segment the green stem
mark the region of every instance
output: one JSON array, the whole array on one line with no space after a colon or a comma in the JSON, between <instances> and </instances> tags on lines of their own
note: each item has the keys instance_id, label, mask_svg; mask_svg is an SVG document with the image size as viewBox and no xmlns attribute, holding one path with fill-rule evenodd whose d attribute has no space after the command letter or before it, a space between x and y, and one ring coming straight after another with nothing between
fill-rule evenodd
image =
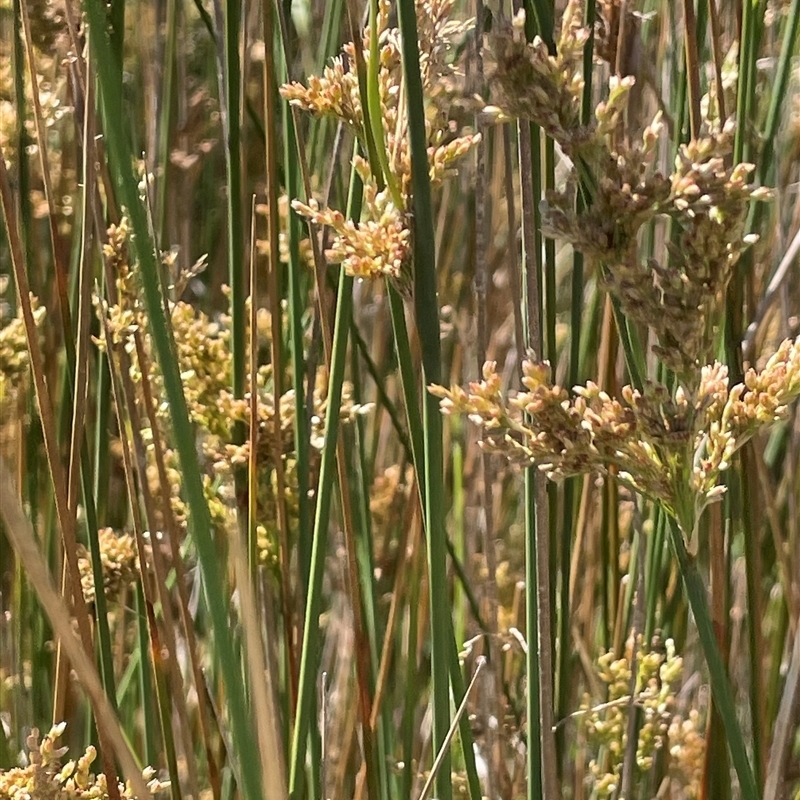
<instances>
[{"instance_id":1,"label":"green stem","mask_svg":"<svg viewBox=\"0 0 800 800\"><path fill-rule=\"evenodd\" d=\"M716 705L722 719L734 767L738 776L743 800L759 800L760 795L749 759L741 728L738 722L733 692L725 664L719 649L707 603L706 589L694 559L687 552L683 533L675 519L669 515L668 520L670 538L678 563L687 598L693 614L701 644L710 675L710 681Z\"/></svg>"},{"instance_id":2,"label":"green stem","mask_svg":"<svg viewBox=\"0 0 800 800\"><path fill-rule=\"evenodd\" d=\"M347 356L347 347L353 309L353 278L346 275L342 267L340 273L332 347L325 426L325 445L322 452L305 614L297 702L290 758L289 792L291 800L301 800L303 793L304 772L313 701L317 690L317 674L319 655L319 618L322 611L324 576L331 505L336 478L336 446L339 429L341 395ZM362 183L353 169L348 204L348 216L353 220L361 214ZM316 795L319 796L318 773L315 769L312 780Z\"/></svg>"},{"instance_id":3,"label":"green stem","mask_svg":"<svg viewBox=\"0 0 800 800\"><path fill-rule=\"evenodd\" d=\"M423 376L423 415L426 500L425 508L431 612L431 661L433 696L432 748L436 754L443 748L450 726L449 661L448 645L453 632L448 593L444 512L442 422L437 399L424 389L429 385L441 383L439 314L435 265L433 214L429 174L423 88L421 78L415 0L398 0L398 16L402 39L402 64L407 96L411 158L411 175L416 229L414 239L414 288L415 312L421 345ZM451 762L447 754L435 779L438 800L452 800Z\"/></svg>"}]
</instances>

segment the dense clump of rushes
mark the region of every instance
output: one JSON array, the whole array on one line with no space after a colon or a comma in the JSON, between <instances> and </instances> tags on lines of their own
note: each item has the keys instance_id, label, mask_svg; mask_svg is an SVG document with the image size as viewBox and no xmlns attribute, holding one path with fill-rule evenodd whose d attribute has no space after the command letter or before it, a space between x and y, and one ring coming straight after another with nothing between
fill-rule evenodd
<instances>
[{"instance_id":1,"label":"dense clump of rushes","mask_svg":"<svg viewBox=\"0 0 800 800\"><path fill-rule=\"evenodd\" d=\"M800 390L798 283L791 267L798 253L796 78L800 1L748 3L593 0L376 0L254 4L244 15L238 2L0 0L0 689L0 796L38 800L115 800L154 793L211 800L425 800L431 786L440 800L597 798L767 800L798 793L796 702L800 694L798 462L794 409Z\"/></svg>"}]
</instances>

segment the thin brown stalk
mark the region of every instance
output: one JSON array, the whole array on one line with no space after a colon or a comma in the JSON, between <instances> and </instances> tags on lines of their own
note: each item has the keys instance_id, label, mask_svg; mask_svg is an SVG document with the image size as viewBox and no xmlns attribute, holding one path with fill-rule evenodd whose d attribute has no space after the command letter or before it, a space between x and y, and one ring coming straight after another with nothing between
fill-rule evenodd
<instances>
[{"instance_id":1,"label":"thin brown stalk","mask_svg":"<svg viewBox=\"0 0 800 800\"><path fill-rule=\"evenodd\" d=\"M690 125L691 138L696 140L699 136L700 128L702 123L699 60L697 45L697 31L695 10L693 0L683 0L685 52L686 58L686 71L688 83L688 90ZM711 0L712 5L715 0Z\"/></svg>"},{"instance_id":2,"label":"thin brown stalk","mask_svg":"<svg viewBox=\"0 0 800 800\"><path fill-rule=\"evenodd\" d=\"M636 762L636 752L638 740L637 733L637 718L635 706L638 675L638 639L644 629L646 609L645 584L646 557L644 539L640 529L637 534L639 538L637 550L637 562L635 566L637 577L634 611L630 634L632 642L630 696L627 706L626 749L623 761L622 781L620 787L619 798L627 798L633 796L634 767Z\"/></svg>"},{"instance_id":3,"label":"thin brown stalk","mask_svg":"<svg viewBox=\"0 0 800 800\"><path fill-rule=\"evenodd\" d=\"M536 552L538 631L540 714L543 800L555 800L559 795L556 740L554 729L554 672L552 646L552 612L550 592L551 583L549 521L548 504L543 476L537 471L534 477L536 508ZM528 341L535 358L542 358L539 270L539 254L536 246L535 201L531 171L538 161L538 152L535 163L532 148L531 126L527 121L520 121L518 128L521 181L524 253L527 291Z\"/></svg>"},{"instance_id":4,"label":"thin brown stalk","mask_svg":"<svg viewBox=\"0 0 800 800\"><path fill-rule=\"evenodd\" d=\"M48 156L47 141L40 99L38 77L36 71L35 62L27 3L21 1L20 6L25 39L26 56L32 96L39 158L45 198L48 209L48 227L56 277L56 286L68 359L74 354L74 346L72 338L72 325L69 298L68 282L63 249L57 227L56 207Z\"/></svg>"},{"instance_id":5,"label":"thin brown stalk","mask_svg":"<svg viewBox=\"0 0 800 800\"><path fill-rule=\"evenodd\" d=\"M627 0L621 0L619 7L619 20L617 34L617 46L615 56L615 63L614 67L616 75L621 77L627 74L628 65L626 65L628 49L626 46L628 10L628 5Z\"/></svg>"},{"instance_id":6,"label":"thin brown stalk","mask_svg":"<svg viewBox=\"0 0 800 800\"><path fill-rule=\"evenodd\" d=\"M517 224L515 208L516 204L513 176L513 156L510 127L504 124L503 131L504 185L508 223L508 238L507 257L514 317L514 339L517 352L517 362L519 371L524 358L526 349L525 344L522 311L522 294L516 237Z\"/></svg>"},{"instance_id":7,"label":"thin brown stalk","mask_svg":"<svg viewBox=\"0 0 800 800\"><path fill-rule=\"evenodd\" d=\"M44 558L38 547L36 535L20 503L13 474L4 459L0 458L0 517L3 521L6 535L17 554L51 624L61 642L90 701L103 738L119 760L137 796L142 800L152 800L152 796L140 772L113 710L104 692L97 670L73 629L70 617L58 592Z\"/></svg>"},{"instance_id":8,"label":"thin brown stalk","mask_svg":"<svg viewBox=\"0 0 800 800\"><path fill-rule=\"evenodd\" d=\"M92 303L92 265L93 229L90 205L95 189L94 127L92 114L84 114L83 156L83 190L81 200L82 243L79 272L78 340L76 350L73 396L73 415L69 453L68 486L68 496L69 512L72 518L76 518L78 505L81 447L84 440L84 435L88 389L88 360ZM87 102L93 102L91 96L87 96Z\"/></svg>"},{"instance_id":9,"label":"thin brown stalk","mask_svg":"<svg viewBox=\"0 0 800 800\"><path fill-rule=\"evenodd\" d=\"M708 0L708 9L711 34L711 45L716 87L716 93L720 127L722 129L727 119L722 73L723 52L722 52L720 23L717 5L717 0Z\"/></svg>"},{"instance_id":10,"label":"thin brown stalk","mask_svg":"<svg viewBox=\"0 0 800 800\"><path fill-rule=\"evenodd\" d=\"M729 615L726 603L727 587L724 525L720 506L712 506L709 512L708 530L709 544L709 564L710 610L718 645L727 664L730 652L727 622ZM712 697L712 703L706 727L706 743L701 796L707 799L711 772L714 768L711 762L716 749L714 740L723 735L722 725Z\"/></svg>"}]
</instances>

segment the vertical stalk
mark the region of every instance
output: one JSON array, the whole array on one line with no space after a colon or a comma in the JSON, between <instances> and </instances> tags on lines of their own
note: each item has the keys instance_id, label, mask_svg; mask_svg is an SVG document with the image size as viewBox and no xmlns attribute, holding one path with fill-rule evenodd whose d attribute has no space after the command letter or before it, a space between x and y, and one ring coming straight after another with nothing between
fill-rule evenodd
<instances>
[{"instance_id":1,"label":"vertical stalk","mask_svg":"<svg viewBox=\"0 0 800 800\"><path fill-rule=\"evenodd\" d=\"M291 557L289 545L289 523L286 499L286 486L282 447L282 423L280 411L280 399L283 393L282 346L282 289L280 275L281 268L279 246L280 228L278 202L279 186L277 152L278 148L276 111L278 106L277 79L273 45L277 41L272 0L263 0L262 17L265 50L263 71L266 144L266 183L268 214L268 233L269 249L268 282L271 317L271 354L274 413L271 447L276 480L276 498L279 546L280 550L281 600L288 665L291 703L295 703L297 686L296 658L293 646L294 615L291 592ZM251 295L251 303L255 309L258 299L254 291ZM256 385L251 384L251 394L256 395ZM253 327L251 337L258 336Z\"/></svg>"},{"instance_id":2,"label":"vertical stalk","mask_svg":"<svg viewBox=\"0 0 800 800\"><path fill-rule=\"evenodd\" d=\"M667 514L670 540L677 559L687 598L695 620L701 644L708 667L718 709L723 722L734 767L738 776L743 800L759 800L760 795L752 768L749 761L743 735L737 718L734 697L727 671L717 643L706 598L706 589L696 564L687 551L682 532L676 520Z\"/></svg>"},{"instance_id":3,"label":"vertical stalk","mask_svg":"<svg viewBox=\"0 0 800 800\"><path fill-rule=\"evenodd\" d=\"M424 387L441 381L439 313L435 267L434 237L423 91L420 71L415 2L411 0L398 0L398 16L402 39L402 66L407 95L415 222L414 251L414 289L415 311L422 353L424 454L426 491L425 524L428 540L428 560L431 615L431 662L433 694L433 750L438 753L444 745L450 725L450 704L448 670L448 646L452 633L448 596L444 512L442 424L438 401ZM438 800L452 800L450 755L446 753L435 782Z\"/></svg>"},{"instance_id":4,"label":"vertical stalk","mask_svg":"<svg viewBox=\"0 0 800 800\"><path fill-rule=\"evenodd\" d=\"M313 698L317 689L316 679L319 653L319 617L322 610L322 595L331 505L335 480L337 442L339 431L339 409L346 362L348 337L353 307L353 278L346 275L341 268L340 273L330 364L325 429L325 442L320 470L309 578L307 592L297 700L290 758L289 790L290 800L301 800ZM359 218L361 211L361 182L353 170L348 203L348 217ZM319 795L319 775L315 773L311 779Z\"/></svg>"},{"instance_id":5,"label":"vertical stalk","mask_svg":"<svg viewBox=\"0 0 800 800\"><path fill-rule=\"evenodd\" d=\"M221 111L225 154L227 193L228 257L230 297L232 367L232 391L235 398L240 399L244 397L246 362L245 264L243 242L240 106L241 78L239 50L241 0L226 0L224 18L224 63ZM240 445L244 439L245 432L242 423L235 426L233 442ZM242 478L241 470L237 470L240 485Z\"/></svg>"}]
</instances>

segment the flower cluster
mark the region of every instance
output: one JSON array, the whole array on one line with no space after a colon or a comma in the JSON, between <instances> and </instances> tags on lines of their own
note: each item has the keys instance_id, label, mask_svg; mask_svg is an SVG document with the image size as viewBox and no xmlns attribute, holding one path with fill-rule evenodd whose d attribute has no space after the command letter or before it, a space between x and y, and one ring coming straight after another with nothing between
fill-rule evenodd
<instances>
[{"instance_id":1,"label":"flower cluster","mask_svg":"<svg viewBox=\"0 0 800 800\"><path fill-rule=\"evenodd\" d=\"M107 597L115 597L124 589L131 586L137 581L139 574L139 562L134 537L129 534L119 534L109 527L98 530L98 538L102 567L104 590ZM78 555L78 563L83 593L87 603L95 602L95 585L90 553L81 545Z\"/></svg>"},{"instance_id":2,"label":"flower cluster","mask_svg":"<svg viewBox=\"0 0 800 800\"><path fill-rule=\"evenodd\" d=\"M334 59L321 76L310 76L306 86L295 82L281 87L281 94L295 106L319 116L332 116L348 125L362 143L364 152L370 152L367 143L373 137L378 148L384 148L389 172L378 179L372 170L377 167L356 156L354 163L365 186L365 199L361 220L347 220L340 211L322 208L311 198L307 204L294 200L293 207L316 224L330 227L333 233L332 245L325 255L331 263L341 263L348 274L360 277L389 277L404 287L408 284L412 227L411 161L405 105L401 100L402 77L399 30L389 27L389 2L381 0L377 22L379 49L378 91L382 131L368 131L355 66L356 55L353 42L345 46L343 56ZM457 70L450 55L456 42L467 33L472 23L451 20L454 0L417 0L417 15L419 23L421 76L426 97L436 98L425 118L431 181L435 186L452 173L455 165L479 140L479 135L468 132L454 137L447 122L448 87ZM364 34L363 58L369 64L370 30L368 26Z\"/></svg>"},{"instance_id":3,"label":"flower cluster","mask_svg":"<svg viewBox=\"0 0 800 800\"><path fill-rule=\"evenodd\" d=\"M684 797L691 800L700 796L706 749L706 743L703 731L704 727L700 712L695 708L691 708L685 718L676 714L671 723L668 731L670 754L670 763L673 780L681 785Z\"/></svg>"},{"instance_id":4,"label":"flower cluster","mask_svg":"<svg viewBox=\"0 0 800 800\"><path fill-rule=\"evenodd\" d=\"M667 366L687 381L711 358L718 333L717 324L732 270L744 250L758 239L743 232L749 202L768 198L769 191L749 185L750 164L727 165L734 129L729 123L720 133L712 133L681 147L670 177L650 170L662 124L659 116L644 132L640 146L608 149L596 158L602 166L592 204L582 212L574 209L575 182L562 192L548 194L544 221L549 234L561 238L585 254L599 270L603 286L618 298L625 313L632 320L652 327L657 340L655 352ZM662 259L641 259L637 236L643 226L660 216L670 218L679 234ZM608 103L598 110L598 129L609 139L614 120L634 81L630 78L613 82Z\"/></svg>"},{"instance_id":5,"label":"flower cluster","mask_svg":"<svg viewBox=\"0 0 800 800\"><path fill-rule=\"evenodd\" d=\"M521 9L514 18L510 30L503 30L489 37L490 50L496 61L496 69L492 77L493 105L485 109L489 113L494 112L497 117L518 117L534 121L568 153L574 154L591 139L592 132L580 123L580 100L583 89L583 48L590 32L582 26L582 4L576 0L569 0L564 13L560 37L556 46L556 54L551 54L546 43L538 36L528 43L525 36L525 13Z\"/></svg>"},{"instance_id":6,"label":"flower cluster","mask_svg":"<svg viewBox=\"0 0 800 800\"><path fill-rule=\"evenodd\" d=\"M321 210L313 198L308 205L296 201L295 208L299 213L309 218L316 224L329 226L334 233L333 245L325 254L330 263L345 263L348 274L361 278L380 276L398 279L410 259L411 230L406 226L404 213L394 205L387 190L379 192L371 181L365 187L365 202L368 214L364 221L358 222L348 219L339 211L329 208Z\"/></svg>"},{"instance_id":7,"label":"flower cluster","mask_svg":"<svg viewBox=\"0 0 800 800\"><path fill-rule=\"evenodd\" d=\"M607 701L592 707L587 698L583 704L583 722L588 740L596 751L603 755L592 760L589 765L596 797L603 798L612 797L618 790L627 744L627 720L631 702L632 648L620 659L611 652L601 655L598 661L598 675L607 690ZM638 730L636 753L636 764L640 771L649 771L657 752L666 742L674 701L675 685L682 674L682 659L676 655L673 640L662 642L656 637L648 649L641 648L636 656L637 670L633 702L642 714L642 723Z\"/></svg>"},{"instance_id":8,"label":"flower cluster","mask_svg":"<svg viewBox=\"0 0 800 800\"><path fill-rule=\"evenodd\" d=\"M730 119L721 130L710 118L699 137L680 148L671 175L664 175L653 168L663 125L661 111L639 140L621 133L626 127L622 123L635 83L634 76L610 77L608 98L597 106L593 126L581 125L582 55L587 33L581 26L581 3L569 2L565 13L556 55L537 37L528 44L523 33L524 15L515 19L512 34L492 38L497 63L498 103L506 114L533 120L572 158L574 168L565 188L548 193L543 209L543 224L548 235L563 240L585 254L598 271L601 285L617 297L627 318L653 328L657 343L654 352L686 382L711 359L719 333L718 320L732 271L742 252L758 238L743 232L750 202L769 198L769 190L749 185L752 164L730 164L735 125ZM668 218L677 232L663 254L644 260L639 253L639 235L644 226L659 218ZM590 202L577 205L574 200L579 181ZM607 42L606 57L616 48L616 42ZM605 12L614 11L607 2Z\"/></svg>"},{"instance_id":9,"label":"flower cluster","mask_svg":"<svg viewBox=\"0 0 800 800\"><path fill-rule=\"evenodd\" d=\"M24 323L20 309L15 317L6 323L0 314L0 363L0 403L15 397L25 381L29 366L29 357ZM36 298L32 297L31 301L34 319L37 328L41 328L45 315L45 309L38 306Z\"/></svg>"},{"instance_id":10,"label":"flower cluster","mask_svg":"<svg viewBox=\"0 0 800 800\"><path fill-rule=\"evenodd\" d=\"M296 518L298 495L295 455L295 390L288 390L275 400L271 364L258 367L253 388L247 375L244 398L236 398L232 391L231 320L225 313L213 319L189 303L177 300L169 302L171 326L190 420L194 423L198 448L202 456L204 490L214 524L222 531L230 525L233 500L233 470L248 463L251 442L235 443L232 428L238 421L248 432L250 424L250 391L257 392L259 441L256 458L261 484L259 488L259 555L262 563L274 563L277 514L276 454L282 459L286 482L286 501L291 520ZM135 387L140 386L146 371L154 397L163 396L163 381L149 334L149 324L140 293L138 273L129 266L127 247L129 232L126 220L109 229L104 255L116 278L117 304L110 305L97 299L96 303L113 345L136 355L135 336L141 336L145 362L131 357L130 376ZM166 440L163 455L170 490L169 503L176 520L183 525L188 511L181 495L182 478L178 458L169 435L169 409L164 403L155 410L161 435ZM324 443L327 390L325 370L318 370L311 396L313 406L309 411L311 424L312 470ZM156 463L154 433L144 411L142 434L148 455L148 484L154 496L160 498L163 494ZM339 415L344 423L370 409L355 402L351 384L344 383ZM263 351L269 348L270 314L263 308L257 314L256 336ZM185 274L172 276L176 294L187 282ZM280 423L280 442L275 442L276 416ZM105 348L104 339L98 339L98 347ZM158 524L166 525L159 515Z\"/></svg>"},{"instance_id":11,"label":"flower cluster","mask_svg":"<svg viewBox=\"0 0 800 800\"><path fill-rule=\"evenodd\" d=\"M759 429L784 417L788 404L800 394L800 340L784 341L762 370L748 369L743 382L730 388L726 366L716 363L701 369L697 387L691 393L680 386L673 392L656 383L648 383L642 391L626 386L616 400L591 382L574 388L572 395L552 382L549 364L526 361L523 365L524 390L507 400L503 397L501 379L493 362L484 365L483 380L471 383L468 390L430 386L430 391L440 398L443 413L464 413L482 429L481 445L523 465L537 464L552 478L593 472L612 473L625 485L660 502L679 520L685 533L690 535L705 506L721 496L720 474L728 468L733 454Z\"/></svg>"},{"instance_id":12,"label":"flower cluster","mask_svg":"<svg viewBox=\"0 0 800 800\"><path fill-rule=\"evenodd\" d=\"M62 764L62 760L69 748L57 746L67 724L62 722L51 729L40 741L38 730L33 729L27 740L28 756L26 766L0 771L0 797L10 800L107 800L109 795L105 774L94 774L91 770L97 755L95 748L90 745L78 759ZM169 784L156 778L154 769L148 767L142 773L152 794L156 794L168 788ZM119 795L125 800L132 800L134 796L129 785L119 784Z\"/></svg>"}]
</instances>

